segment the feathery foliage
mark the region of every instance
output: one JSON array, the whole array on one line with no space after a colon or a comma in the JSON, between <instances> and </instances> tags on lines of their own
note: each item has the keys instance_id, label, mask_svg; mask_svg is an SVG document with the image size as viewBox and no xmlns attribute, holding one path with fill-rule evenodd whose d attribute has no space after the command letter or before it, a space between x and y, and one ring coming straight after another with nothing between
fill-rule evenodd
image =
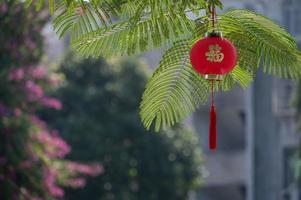
<instances>
[{"instance_id":1,"label":"feathery foliage","mask_svg":"<svg viewBox=\"0 0 301 200\"><path fill-rule=\"evenodd\" d=\"M154 121L156 130L167 126L171 126L182 120L206 101L208 93L208 83L192 69L189 59L189 52L194 42L203 37L206 32L210 31L208 16L200 16L201 10L208 15L210 5L215 5L222 8L221 0L119 0L91 0L87 1L79 0L49 0L50 11L55 11L54 27L60 36L71 33L71 45L83 55L96 57L103 56L108 57L118 55L130 55L140 53L164 46L168 49L163 56L159 66L150 79L143 95L140 108L142 121L146 128L150 128ZM237 85L246 88L252 81L261 63L264 72L276 76L286 78L299 79L301 75L301 55L292 36L279 26L264 16L247 10L235 9L222 14L219 27L225 37L229 39L237 47L238 59L237 65L231 73L225 76L222 82L215 85L215 89L226 91ZM41 7L43 0L39 0L35 3L37 8ZM191 17L192 12L197 18ZM27 0L29 6L32 0Z\"/></svg>"},{"instance_id":2,"label":"feathery foliage","mask_svg":"<svg viewBox=\"0 0 301 200\"><path fill-rule=\"evenodd\" d=\"M104 28L85 35L79 38L73 42L72 46L82 54L88 56L94 56L98 57L101 55L108 57L114 55L122 55L126 54L128 55L140 53L151 49L160 47L164 44L166 45L180 37L192 31L194 27L193 23L185 16L177 14L168 13L164 15L156 18L141 19L135 26L130 22L120 22L115 24L110 27Z\"/></svg>"},{"instance_id":3,"label":"feathery foliage","mask_svg":"<svg viewBox=\"0 0 301 200\"><path fill-rule=\"evenodd\" d=\"M292 36L288 34L285 30L265 17L250 11L238 9L239 10L233 10L223 15L220 25L225 37L229 38L237 46L240 53L239 56L240 61L255 74L258 67L258 62L262 61L264 72L281 77L299 79L301 74L300 65L300 52L298 52L296 43ZM251 64L253 66L247 66Z\"/></svg>"},{"instance_id":4,"label":"feathery foliage","mask_svg":"<svg viewBox=\"0 0 301 200\"><path fill-rule=\"evenodd\" d=\"M152 122L155 120L156 123L155 128L156 131L160 130L161 126L171 126L180 121L183 117L187 117L190 113L194 111L197 106L205 101L207 96L207 82L194 71L190 64L189 56L190 48L189 41L185 40L176 43L165 53L159 67L154 73L147 85L142 99L141 110L142 121L146 128L150 128Z\"/></svg>"}]
</instances>

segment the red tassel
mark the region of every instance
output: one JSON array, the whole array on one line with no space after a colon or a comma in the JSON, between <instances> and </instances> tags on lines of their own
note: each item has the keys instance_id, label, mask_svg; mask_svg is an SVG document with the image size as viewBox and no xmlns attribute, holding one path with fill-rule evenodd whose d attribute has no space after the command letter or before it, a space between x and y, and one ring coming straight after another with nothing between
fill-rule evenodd
<instances>
[{"instance_id":1,"label":"red tassel","mask_svg":"<svg viewBox=\"0 0 301 200\"><path fill-rule=\"evenodd\" d=\"M209 136L209 146L211 150L215 150L217 145L216 139L217 141L216 125L216 114L214 105L211 105L210 118Z\"/></svg>"},{"instance_id":2,"label":"red tassel","mask_svg":"<svg viewBox=\"0 0 301 200\"><path fill-rule=\"evenodd\" d=\"M211 104L210 119L209 136L209 146L211 150L215 150L217 146L217 142L216 119L216 115L214 103L214 80L212 80L211 83Z\"/></svg>"}]
</instances>

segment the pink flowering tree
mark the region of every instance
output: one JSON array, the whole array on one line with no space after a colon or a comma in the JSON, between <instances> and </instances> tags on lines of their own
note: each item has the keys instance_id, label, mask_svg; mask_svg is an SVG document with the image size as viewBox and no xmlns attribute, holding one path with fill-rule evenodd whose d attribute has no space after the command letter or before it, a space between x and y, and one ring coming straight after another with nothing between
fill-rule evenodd
<instances>
[{"instance_id":1,"label":"pink flowering tree","mask_svg":"<svg viewBox=\"0 0 301 200\"><path fill-rule=\"evenodd\" d=\"M43 199L61 199L64 195L63 187L71 187L76 188L85 186L85 176L97 176L103 172L103 166L97 163L83 164L70 161L63 158L71 151L71 147L60 137L58 131L50 129L45 122L38 118L35 113L37 109L46 107L58 110L62 109L63 105L58 99L45 95L44 91L55 87L59 82L58 76L50 71L44 66L39 66L38 64L43 54L43 38L41 34L41 30L47 20L47 13L42 12L36 13L29 10L25 10L23 5L17 1L10 1L0 3L0 122L0 199L7 199L11 200L28 199L34 200Z\"/></svg>"}]
</instances>

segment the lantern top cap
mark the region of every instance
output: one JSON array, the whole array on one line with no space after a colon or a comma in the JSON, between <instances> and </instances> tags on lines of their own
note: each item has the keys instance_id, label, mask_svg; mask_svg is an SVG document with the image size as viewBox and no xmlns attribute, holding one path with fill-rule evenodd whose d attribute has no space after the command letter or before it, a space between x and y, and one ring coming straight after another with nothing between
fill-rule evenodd
<instances>
[{"instance_id":1,"label":"lantern top cap","mask_svg":"<svg viewBox=\"0 0 301 200\"><path fill-rule=\"evenodd\" d=\"M211 37L222 37L222 36L221 32L210 32L206 34L206 36Z\"/></svg>"}]
</instances>

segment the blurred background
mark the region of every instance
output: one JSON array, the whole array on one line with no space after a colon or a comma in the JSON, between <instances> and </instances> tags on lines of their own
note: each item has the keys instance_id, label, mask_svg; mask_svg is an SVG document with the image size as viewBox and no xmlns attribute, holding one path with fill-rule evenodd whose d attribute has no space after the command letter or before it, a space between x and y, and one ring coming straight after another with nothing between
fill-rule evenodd
<instances>
[{"instance_id":1,"label":"blurred background","mask_svg":"<svg viewBox=\"0 0 301 200\"><path fill-rule=\"evenodd\" d=\"M163 50L149 52L139 57L128 57L105 59L84 59L69 48L69 37L59 39L53 30L47 9L37 12L32 9L24 9L23 4L16 0L6 2L0 1L0 152L0 200L23 199L42 200L46 199L117 200L301 200L301 188L298 179L301 167L299 120L301 105L300 89L297 82L277 79L259 72L253 84L246 90L238 88L226 93L218 93L216 100L218 117L218 149L214 152L210 152L207 146L209 117L208 119L209 106L205 105L182 124L172 129L158 133L146 131L140 123L139 114L139 103L147 79L159 63ZM223 2L225 11L232 8L246 8L263 14L273 19L287 29L301 46L301 0L228 0Z\"/></svg>"}]
</instances>

